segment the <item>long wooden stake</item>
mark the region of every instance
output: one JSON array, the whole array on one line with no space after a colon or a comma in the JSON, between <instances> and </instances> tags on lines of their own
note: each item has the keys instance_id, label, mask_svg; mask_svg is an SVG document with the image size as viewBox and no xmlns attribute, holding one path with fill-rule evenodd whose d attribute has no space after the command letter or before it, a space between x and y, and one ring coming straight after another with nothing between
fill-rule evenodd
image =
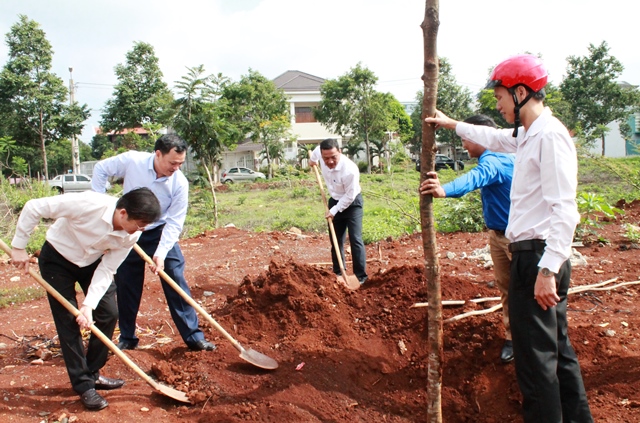
<instances>
[{"instance_id":1,"label":"long wooden stake","mask_svg":"<svg viewBox=\"0 0 640 423\"><path fill-rule=\"evenodd\" d=\"M420 213L425 265L425 276L427 285L428 313L428 339L427 404L427 423L442 423L442 372L443 350L443 330L441 297L440 272L437 254L437 248L433 207L433 199L431 195L420 195ZM428 116L434 116L436 111L439 70L439 60L437 52L437 37L439 25L439 0L426 0L424 19L421 26L423 32L424 52L423 75L424 86L421 119L422 123L421 172L420 183L426 179L428 171L434 171L436 146L435 133L435 127L426 123L424 119Z\"/></svg>"}]
</instances>

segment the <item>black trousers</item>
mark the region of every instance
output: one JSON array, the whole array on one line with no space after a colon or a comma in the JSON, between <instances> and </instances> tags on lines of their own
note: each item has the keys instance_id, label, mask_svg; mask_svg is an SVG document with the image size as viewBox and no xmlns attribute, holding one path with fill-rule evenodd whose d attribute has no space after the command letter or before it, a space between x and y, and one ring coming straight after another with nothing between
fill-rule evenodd
<instances>
[{"instance_id":1,"label":"black trousers","mask_svg":"<svg viewBox=\"0 0 640 423\"><path fill-rule=\"evenodd\" d=\"M133 249L118 269L115 278L117 289L117 302L119 314L120 341L128 341L136 344L138 340L135 334L137 317L143 292L145 267L145 263L135 250ZM204 335L198 326L198 318L195 309L190 305L170 286L160 278L162 288L173 320L184 342L190 346L203 339ZM190 289L184 277L185 259L177 242L168 253L164 263L164 270L171 279L175 282L190 296ZM144 231L138 241L138 245L152 258L160 241L164 224L149 231ZM157 285L153 285L153 289L157 289Z\"/></svg>"},{"instance_id":2,"label":"black trousers","mask_svg":"<svg viewBox=\"0 0 640 423\"><path fill-rule=\"evenodd\" d=\"M350 206L346 209L336 214L333 219L333 223L343 263L345 263L344 246L348 229L353 265L353 271L356 277L363 283L367 278L366 267L366 249L362 238L363 204L362 194L358 194ZM331 253L334 273L339 274L341 273L335 249L332 242ZM338 201L330 197L328 203L330 208L334 206Z\"/></svg>"},{"instance_id":3,"label":"black trousers","mask_svg":"<svg viewBox=\"0 0 640 423\"><path fill-rule=\"evenodd\" d=\"M556 306L544 311L534 299L534 287L538 272L537 265L543 254L544 244L541 240L538 246L519 251L513 250L509 291L509 311L513 341L516 374L519 386L523 396L523 420L528 423L588 423L593 422L588 403L578 360L569 340L567 317L567 297L571 274L571 266L569 261L565 262L556 276L557 292L560 300ZM530 245L530 241L521 241Z\"/></svg>"},{"instance_id":4,"label":"black trousers","mask_svg":"<svg viewBox=\"0 0 640 423\"><path fill-rule=\"evenodd\" d=\"M81 394L95 386L95 381L99 375L99 371L106 363L108 355L108 347L92 333L89 340L86 356L80 330L75 317L56 299L48 294L49 302L60 343L63 357L72 386L77 393ZM77 281L86 296L94 272L101 259L85 267L80 267L70 262L57 252L49 243L45 241L39 257L39 266L42 277L46 281L74 306L78 308L76 297L75 285ZM111 339L115 328L118 315L115 297L116 288L113 281L93 312L93 318L98 329Z\"/></svg>"}]
</instances>

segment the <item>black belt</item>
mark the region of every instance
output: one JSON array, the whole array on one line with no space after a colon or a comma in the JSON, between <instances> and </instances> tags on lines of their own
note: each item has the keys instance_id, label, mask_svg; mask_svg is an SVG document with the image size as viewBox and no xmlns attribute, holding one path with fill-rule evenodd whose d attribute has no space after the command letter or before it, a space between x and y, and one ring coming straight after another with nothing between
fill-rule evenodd
<instances>
[{"instance_id":1,"label":"black belt","mask_svg":"<svg viewBox=\"0 0 640 423\"><path fill-rule=\"evenodd\" d=\"M525 240L514 242L509 244L509 251L513 253L513 252L526 251L544 251L546 244L545 240L537 239L533 239L531 240Z\"/></svg>"}]
</instances>

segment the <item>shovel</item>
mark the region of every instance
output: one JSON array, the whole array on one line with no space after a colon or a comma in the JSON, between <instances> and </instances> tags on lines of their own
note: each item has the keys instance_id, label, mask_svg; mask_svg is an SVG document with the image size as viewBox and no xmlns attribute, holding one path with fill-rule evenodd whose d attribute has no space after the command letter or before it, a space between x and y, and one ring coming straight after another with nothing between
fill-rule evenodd
<instances>
[{"instance_id":1,"label":"shovel","mask_svg":"<svg viewBox=\"0 0 640 423\"><path fill-rule=\"evenodd\" d=\"M247 350L223 328L196 302L174 281L163 270L159 270L159 274L179 295L197 311L229 341L233 344L233 345L240 353L240 358L256 366L264 369L271 370L278 368L278 363L273 359L252 349ZM151 265L156 265L153 261L142 249L138 244L134 244L134 249L144 261Z\"/></svg>"},{"instance_id":2,"label":"shovel","mask_svg":"<svg viewBox=\"0 0 640 423\"><path fill-rule=\"evenodd\" d=\"M119 358L130 368L157 391L164 395L184 403L191 403L185 393L159 383L154 380L141 369L126 355L103 333L93 324L90 327L91 332L95 335ZM79 310L74 307L71 303L41 277L40 275L30 268L29 273L48 293L56 299L71 313L76 317L80 314ZM11 249L0 239L0 247L11 257Z\"/></svg>"},{"instance_id":3,"label":"shovel","mask_svg":"<svg viewBox=\"0 0 640 423\"><path fill-rule=\"evenodd\" d=\"M327 218L333 245L344 282L344 284L348 289L353 290L359 289L361 285L358 279L355 275L347 275L343 261L337 238L332 218ZM327 212L329 209L323 185L318 169L319 163L315 166L311 166L314 168L316 177L321 193L324 205Z\"/></svg>"}]
</instances>

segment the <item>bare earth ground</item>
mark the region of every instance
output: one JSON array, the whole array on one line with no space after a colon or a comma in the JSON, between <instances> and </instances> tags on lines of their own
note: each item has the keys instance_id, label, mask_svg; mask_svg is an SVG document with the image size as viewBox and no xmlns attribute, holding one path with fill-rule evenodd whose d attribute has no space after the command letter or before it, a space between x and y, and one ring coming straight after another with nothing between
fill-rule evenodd
<instances>
[{"instance_id":1,"label":"bare earth ground","mask_svg":"<svg viewBox=\"0 0 640 423\"><path fill-rule=\"evenodd\" d=\"M426 420L427 373L426 308L410 308L414 303L426 301L422 241L420 235L368 245L370 281L361 289L352 293L337 284L328 266L315 264L329 261L329 240L326 234L252 233L226 227L182 242L193 296L239 343L277 360L281 367L272 371L260 369L241 359L233 345L201 317L201 324L208 338L219 346L214 352L191 352L186 349L171 321L159 283L149 273L138 323L142 348L126 352L138 366L166 384L188 393L194 404L186 406L158 393L115 356L110 358L102 374L127 380L123 389L103 393L111 405L100 412L86 412L71 388L56 342L54 328L46 298L0 310L0 383L0 417L3 422L52 422L67 419L83 422L244 422L417 422ZM570 336L579 357L593 415L597 422L640 422L640 285L626 285L613 290L579 293L569 296ZM442 402L444 422L522 422L519 411L521 399L512 364L502 365L497 358L503 342L500 311L445 324ZM499 295L491 272L481 259L472 258L474 251L486 247L486 233L438 235L443 300L465 300ZM598 233L610 243L597 243L578 248L588 265L573 267L573 287L616 279L616 283L640 280L640 253L624 236L623 222L639 223L640 207L634 203L618 221L605 225ZM0 265L0 287L38 285L26 276L12 283L9 279L19 275L3 256ZM468 302L462 306L444 306L444 318L494 306L496 302L478 304ZM54 352L41 365L31 364L39 345L54 338L52 345L39 350Z\"/></svg>"}]
</instances>

